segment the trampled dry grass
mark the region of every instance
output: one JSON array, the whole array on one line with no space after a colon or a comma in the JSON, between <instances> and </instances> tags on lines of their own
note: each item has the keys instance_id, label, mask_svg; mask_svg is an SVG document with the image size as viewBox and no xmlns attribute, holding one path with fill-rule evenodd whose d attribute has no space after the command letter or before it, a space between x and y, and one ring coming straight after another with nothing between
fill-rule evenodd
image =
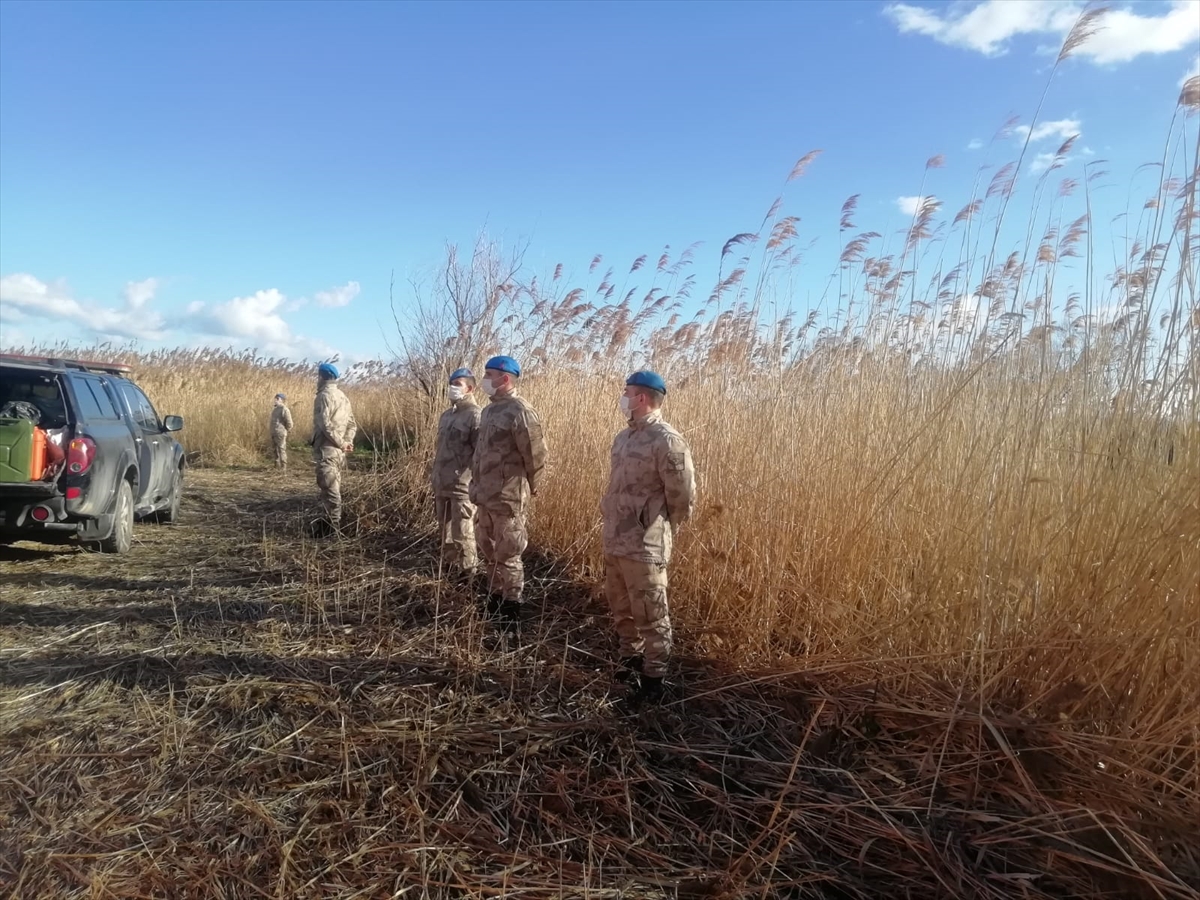
<instances>
[{"instance_id":1,"label":"trampled dry grass","mask_svg":"<svg viewBox=\"0 0 1200 900\"><path fill-rule=\"evenodd\" d=\"M438 586L428 524L373 502L371 481L352 481L357 528L376 537L316 547L299 535L312 495L307 478L248 470L192 472L182 527L139 526L136 551L122 560L22 545L4 555L0 630L0 879L19 897L815 897L1196 897L1200 867L1194 840L1195 799L1118 764L1119 746L1008 712L932 678L882 681L834 657L740 672L685 655L666 707L628 714L612 687L608 622L587 591L542 559L531 565L532 611L523 646L495 645L472 597Z\"/></svg>"}]
</instances>

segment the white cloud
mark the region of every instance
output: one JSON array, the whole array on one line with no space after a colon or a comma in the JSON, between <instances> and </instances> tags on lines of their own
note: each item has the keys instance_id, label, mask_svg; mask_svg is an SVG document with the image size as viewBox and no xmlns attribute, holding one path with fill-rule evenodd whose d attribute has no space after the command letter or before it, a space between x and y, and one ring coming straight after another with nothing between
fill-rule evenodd
<instances>
[{"instance_id":1,"label":"white cloud","mask_svg":"<svg viewBox=\"0 0 1200 900\"><path fill-rule=\"evenodd\" d=\"M896 199L896 203L901 213L907 216L915 216L919 211L924 203L929 198L922 196L901 196Z\"/></svg>"},{"instance_id":2,"label":"white cloud","mask_svg":"<svg viewBox=\"0 0 1200 900\"><path fill-rule=\"evenodd\" d=\"M1026 125L1016 126L1012 131L1020 142L1024 142L1027 138L1032 142L1037 142L1050 138L1056 138L1061 142L1075 135L1081 134L1082 123L1077 119L1064 119L1039 123L1031 129Z\"/></svg>"},{"instance_id":3,"label":"white cloud","mask_svg":"<svg viewBox=\"0 0 1200 900\"><path fill-rule=\"evenodd\" d=\"M329 308L346 307L360 292L360 284L356 281L350 281L345 285L325 291L320 291L315 294L315 299L318 306Z\"/></svg>"},{"instance_id":4,"label":"white cloud","mask_svg":"<svg viewBox=\"0 0 1200 900\"><path fill-rule=\"evenodd\" d=\"M84 344L97 340L137 340L152 344L167 343L199 347L214 344L240 350L254 347L264 354L296 360L326 358L337 354L337 350L325 342L294 333L285 316L292 302L276 288L214 304L196 300L166 317L152 307L161 280L153 278L128 282L123 289L123 305L105 307L85 298L77 299L65 280L45 282L28 273L14 273L0 278L0 344L11 347L33 342L44 343L70 338ZM353 283L342 290L359 287Z\"/></svg>"},{"instance_id":5,"label":"white cloud","mask_svg":"<svg viewBox=\"0 0 1200 900\"><path fill-rule=\"evenodd\" d=\"M893 20L900 32L921 34L947 45L968 48L990 57L1007 53L1009 40L1019 35L1052 35L1062 42L1086 7L1079 3L1056 0L985 0L968 7L958 4L928 8L901 2L885 7L884 13ZM1144 15L1130 8L1110 9L1100 21L1100 29L1074 51L1077 56L1086 57L1098 65L1127 62L1143 54L1164 54L1194 47L1200 36L1200 0L1172 0L1168 9L1158 15Z\"/></svg>"},{"instance_id":6,"label":"white cloud","mask_svg":"<svg viewBox=\"0 0 1200 900\"><path fill-rule=\"evenodd\" d=\"M1061 32L1065 34L1073 25L1079 14L1079 8L1073 3L1066 4L1052 0L985 0L966 11L954 6L932 9L901 3L890 4L883 12L894 21L901 32L922 34L948 45L965 47L990 56L1003 54L1007 49L1005 45L1015 35L1029 33Z\"/></svg>"},{"instance_id":7,"label":"white cloud","mask_svg":"<svg viewBox=\"0 0 1200 900\"><path fill-rule=\"evenodd\" d=\"M204 335L199 342L203 343L212 338L223 339L233 338L239 345L239 349L251 345L269 355L294 359L325 357L337 352L331 346L321 341L295 334L282 314L291 308L291 302L279 289L271 288L210 306L202 302L194 302L188 306L185 324Z\"/></svg>"},{"instance_id":8,"label":"white cloud","mask_svg":"<svg viewBox=\"0 0 1200 900\"><path fill-rule=\"evenodd\" d=\"M978 150L984 147L984 142L980 139L976 138L971 140L967 146L967 149L973 151Z\"/></svg>"},{"instance_id":9,"label":"white cloud","mask_svg":"<svg viewBox=\"0 0 1200 900\"><path fill-rule=\"evenodd\" d=\"M159 285L158 278L149 278L138 282L128 282L123 293L127 306L132 309L140 309L153 299Z\"/></svg>"},{"instance_id":10,"label":"white cloud","mask_svg":"<svg viewBox=\"0 0 1200 900\"><path fill-rule=\"evenodd\" d=\"M1054 163L1057 157L1055 153L1051 152L1038 153L1030 163L1029 170L1032 173L1038 173L1049 169Z\"/></svg>"},{"instance_id":11,"label":"white cloud","mask_svg":"<svg viewBox=\"0 0 1200 900\"><path fill-rule=\"evenodd\" d=\"M1200 0L1174 0L1166 14L1158 16L1142 16L1128 8L1111 10L1101 21L1103 28L1083 45L1078 52L1099 64L1127 62L1143 54L1163 54L1194 47L1200 39Z\"/></svg>"},{"instance_id":12,"label":"white cloud","mask_svg":"<svg viewBox=\"0 0 1200 900\"><path fill-rule=\"evenodd\" d=\"M205 304L191 312L197 324L203 326L208 333L266 343L288 343L292 336L290 327L279 313L288 300L278 289L273 289L261 290L247 297L237 297L209 308Z\"/></svg>"},{"instance_id":13,"label":"white cloud","mask_svg":"<svg viewBox=\"0 0 1200 900\"><path fill-rule=\"evenodd\" d=\"M6 313L13 311L30 318L38 318L70 322L95 335L109 338L158 340L163 336L164 320L160 313L144 308L153 295L153 286L147 293L146 285L154 279L127 285L124 307L105 307L91 301L83 303L75 299L65 280L46 283L27 273L15 273L0 278L0 302L7 306Z\"/></svg>"}]
</instances>

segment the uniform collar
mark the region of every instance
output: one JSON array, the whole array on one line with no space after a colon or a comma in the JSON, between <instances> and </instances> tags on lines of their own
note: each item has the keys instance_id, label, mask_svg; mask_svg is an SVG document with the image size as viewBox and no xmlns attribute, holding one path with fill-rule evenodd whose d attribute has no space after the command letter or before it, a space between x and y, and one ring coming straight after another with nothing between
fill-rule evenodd
<instances>
[{"instance_id":1,"label":"uniform collar","mask_svg":"<svg viewBox=\"0 0 1200 900\"><path fill-rule=\"evenodd\" d=\"M651 425L661 422L663 417L661 408L653 410L643 418L635 418L630 421L629 427L633 430L641 430Z\"/></svg>"}]
</instances>

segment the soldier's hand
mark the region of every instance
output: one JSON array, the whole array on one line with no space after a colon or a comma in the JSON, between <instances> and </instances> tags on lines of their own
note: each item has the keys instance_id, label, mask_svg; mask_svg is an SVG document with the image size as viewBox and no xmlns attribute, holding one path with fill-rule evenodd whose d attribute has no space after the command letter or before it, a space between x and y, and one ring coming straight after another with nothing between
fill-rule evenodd
<instances>
[{"instance_id":1,"label":"soldier's hand","mask_svg":"<svg viewBox=\"0 0 1200 900\"><path fill-rule=\"evenodd\" d=\"M353 451L353 444L347 442L343 447L343 451L348 453Z\"/></svg>"}]
</instances>

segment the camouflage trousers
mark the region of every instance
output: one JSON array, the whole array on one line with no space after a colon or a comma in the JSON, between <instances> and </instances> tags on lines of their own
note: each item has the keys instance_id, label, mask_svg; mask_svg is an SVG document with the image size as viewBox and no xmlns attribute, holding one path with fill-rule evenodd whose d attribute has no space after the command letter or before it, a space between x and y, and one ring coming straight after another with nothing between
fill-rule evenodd
<instances>
[{"instance_id":1,"label":"camouflage trousers","mask_svg":"<svg viewBox=\"0 0 1200 900\"><path fill-rule=\"evenodd\" d=\"M473 573L477 570L478 562L474 517L475 507L466 496L450 494L435 496L435 514L438 523L441 559L444 564L463 572Z\"/></svg>"},{"instance_id":2,"label":"camouflage trousers","mask_svg":"<svg viewBox=\"0 0 1200 900\"><path fill-rule=\"evenodd\" d=\"M340 525L342 513L341 476L344 463L344 453L334 448L325 448L316 455L316 480L323 516L330 524L336 527Z\"/></svg>"},{"instance_id":3,"label":"camouflage trousers","mask_svg":"<svg viewBox=\"0 0 1200 900\"><path fill-rule=\"evenodd\" d=\"M524 572L522 554L527 546L526 518L524 512L516 516L503 512L477 508L475 515L475 534L480 554L484 560L489 592L500 593L504 600L521 602L524 583Z\"/></svg>"},{"instance_id":4,"label":"camouflage trousers","mask_svg":"<svg viewBox=\"0 0 1200 900\"><path fill-rule=\"evenodd\" d=\"M272 432L272 442L274 453L275 464L277 468L286 468L287 462L287 448L286 443L287 431L277 430Z\"/></svg>"},{"instance_id":5,"label":"camouflage trousers","mask_svg":"<svg viewBox=\"0 0 1200 900\"><path fill-rule=\"evenodd\" d=\"M667 571L665 566L633 559L605 555L605 591L610 611L620 644L621 657L643 656L643 673L651 677L663 677L672 648L672 634L667 597Z\"/></svg>"}]
</instances>

